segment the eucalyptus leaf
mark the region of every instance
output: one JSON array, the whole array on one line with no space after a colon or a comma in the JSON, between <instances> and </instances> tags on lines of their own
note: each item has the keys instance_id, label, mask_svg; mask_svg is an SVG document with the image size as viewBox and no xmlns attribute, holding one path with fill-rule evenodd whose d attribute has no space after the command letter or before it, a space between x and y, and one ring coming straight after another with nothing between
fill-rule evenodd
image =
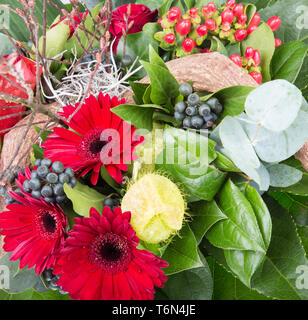
<instances>
[{"instance_id":1,"label":"eucalyptus leaf","mask_svg":"<svg viewBox=\"0 0 308 320\"><path fill-rule=\"evenodd\" d=\"M270 131L280 132L288 128L295 120L302 105L302 96L301 92L297 87L285 80L274 80L261 85L251 92L246 99L245 110L249 118Z\"/></svg>"},{"instance_id":2,"label":"eucalyptus leaf","mask_svg":"<svg viewBox=\"0 0 308 320\"><path fill-rule=\"evenodd\" d=\"M76 186L72 188L66 183L63 187L67 197L72 201L74 211L78 214L85 217L89 217L89 212L91 207L94 207L100 214L103 209L103 202L106 197L95 190L89 187L78 182Z\"/></svg>"},{"instance_id":3,"label":"eucalyptus leaf","mask_svg":"<svg viewBox=\"0 0 308 320\"><path fill-rule=\"evenodd\" d=\"M287 187L295 184L301 180L303 176L303 174L301 171L294 168L286 165L287 164L276 164L274 165L268 166L267 169L270 175L270 185L276 187Z\"/></svg>"}]
</instances>

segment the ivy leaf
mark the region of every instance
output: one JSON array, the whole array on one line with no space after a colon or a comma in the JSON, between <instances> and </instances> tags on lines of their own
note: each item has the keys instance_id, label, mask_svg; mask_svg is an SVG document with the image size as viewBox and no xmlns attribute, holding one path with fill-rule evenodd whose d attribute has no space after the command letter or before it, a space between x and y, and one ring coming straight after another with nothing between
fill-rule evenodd
<instances>
[{"instance_id":1,"label":"ivy leaf","mask_svg":"<svg viewBox=\"0 0 308 320\"><path fill-rule=\"evenodd\" d=\"M275 43L273 31L270 28L266 23L263 23L252 33L244 40L241 42L241 46L242 56L244 56L245 51L248 47L252 47L260 52L261 57L261 61L260 65L262 70L263 81L271 81L270 68L270 63L275 50Z\"/></svg>"},{"instance_id":2,"label":"ivy leaf","mask_svg":"<svg viewBox=\"0 0 308 320\"><path fill-rule=\"evenodd\" d=\"M245 103L245 110L248 117L259 125L271 131L280 132L287 129L295 120L302 105L303 99L301 92L297 87L285 80L274 80L261 85L251 92L248 96Z\"/></svg>"},{"instance_id":3,"label":"ivy leaf","mask_svg":"<svg viewBox=\"0 0 308 320\"><path fill-rule=\"evenodd\" d=\"M67 196L72 202L74 211L78 214L85 217L89 217L89 212L91 207L94 207L100 214L103 209L103 202L106 197L102 194L91 188L78 182L76 186L73 188L66 184L65 183L63 187L65 192Z\"/></svg>"},{"instance_id":4,"label":"ivy leaf","mask_svg":"<svg viewBox=\"0 0 308 320\"><path fill-rule=\"evenodd\" d=\"M272 79L283 79L287 80L292 83L294 83L302 67L305 58L307 53L307 45L300 41L294 41L287 43L285 43L275 49L275 53L271 62L271 69Z\"/></svg>"},{"instance_id":5,"label":"ivy leaf","mask_svg":"<svg viewBox=\"0 0 308 320\"><path fill-rule=\"evenodd\" d=\"M143 104L143 97L145 92L150 85L149 84L145 84L131 81L129 81L129 84L134 93L134 97L133 95L134 100L137 105Z\"/></svg>"},{"instance_id":6,"label":"ivy leaf","mask_svg":"<svg viewBox=\"0 0 308 320\"><path fill-rule=\"evenodd\" d=\"M186 270L197 268L204 267L204 265L201 260L199 256L197 243L193 233L190 228L187 223L181 230L179 236L175 236L172 240L171 244L167 247L162 257L165 260L170 264L164 271L167 276Z\"/></svg>"}]
</instances>

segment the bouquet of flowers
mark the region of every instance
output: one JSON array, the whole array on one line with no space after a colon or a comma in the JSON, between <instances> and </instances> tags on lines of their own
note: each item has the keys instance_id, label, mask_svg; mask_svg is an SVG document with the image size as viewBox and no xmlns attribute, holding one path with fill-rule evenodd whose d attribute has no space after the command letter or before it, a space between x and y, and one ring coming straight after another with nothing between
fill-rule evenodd
<instances>
[{"instance_id":1,"label":"bouquet of flowers","mask_svg":"<svg viewBox=\"0 0 308 320\"><path fill-rule=\"evenodd\" d=\"M308 150L307 29L305 25L305 0L252 1L160 0L115 1L5 0L0 6L6 17L0 23L0 137L2 146L0 164L0 232L1 238L0 265L3 275L0 291L0 299L33 300L170 300L233 300L308 299Z\"/></svg>"}]
</instances>

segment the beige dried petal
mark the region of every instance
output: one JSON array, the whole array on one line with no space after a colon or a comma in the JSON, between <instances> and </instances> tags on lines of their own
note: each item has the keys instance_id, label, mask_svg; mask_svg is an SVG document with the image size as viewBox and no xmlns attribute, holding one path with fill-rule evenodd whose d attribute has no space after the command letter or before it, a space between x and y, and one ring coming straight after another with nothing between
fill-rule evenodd
<instances>
[{"instance_id":1,"label":"beige dried petal","mask_svg":"<svg viewBox=\"0 0 308 320\"><path fill-rule=\"evenodd\" d=\"M299 160L302 164L302 165L308 172L308 140L307 140L304 146L295 154L295 158Z\"/></svg>"}]
</instances>

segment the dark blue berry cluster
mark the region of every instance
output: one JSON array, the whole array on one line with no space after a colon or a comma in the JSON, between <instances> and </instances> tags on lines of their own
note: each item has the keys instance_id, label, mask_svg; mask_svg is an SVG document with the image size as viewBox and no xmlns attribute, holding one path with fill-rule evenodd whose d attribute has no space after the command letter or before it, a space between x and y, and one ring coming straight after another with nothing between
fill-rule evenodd
<instances>
[{"instance_id":1,"label":"dark blue berry cluster","mask_svg":"<svg viewBox=\"0 0 308 320\"><path fill-rule=\"evenodd\" d=\"M193 92L192 86L188 83L183 83L179 89L180 93L184 96L184 100L176 103L175 108L174 118L178 121L182 122L182 126L186 128L203 129L215 129L215 123L217 120L219 115L223 111L223 107L217 98L213 97L205 102L201 102L199 95Z\"/></svg>"},{"instance_id":2,"label":"dark blue berry cluster","mask_svg":"<svg viewBox=\"0 0 308 320\"><path fill-rule=\"evenodd\" d=\"M43 277L49 289L56 291L57 289L59 292L59 293L64 295L68 293L64 291L63 291L61 287L57 285L57 283L60 277L60 275L54 275L52 271L54 270L52 269L45 269L42 274Z\"/></svg>"},{"instance_id":3,"label":"dark blue berry cluster","mask_svg":"<svg viewBox=\"0 0 308 320\"><path fill-rule=\"evenodd\" d=\"M74 175L74 171L70 168L64 168L64 165L59 161L52 162L50 159L45 158L43 159L38 159L34 162L34 166L38 169L31 171L31 180L25 180L23 184L24 192L31 193L34 198L38 199L42 197L48 202L55 202L60 203L67 199L63 188L64 183L67 183L70 187L74 188L77 184L77 180Z\"/></svg>"},{"instance_id":4,"label":"dark blue berry cluster","mask_svg":"<svg viewBox=\"0 0 308 320\"><path fill-rule=\"evenodd\" d=\"M19 167L18 167L13 170L13 171L9 173L9 177L8 181L9 181L12 187L12 190L16 192L18 194L22 196L22 192L20 188L16 188L15 181L16 178L18 178L18 174L20 173L24 174L24 169L22 169ZM2 185L1 187L0 185L0 196L4 198L4 202L7 206L9 204L18 203L6 192L8 191L7 187Z\"/></svg>"},{"instance_id":5,"label":"dark blue berry cluster","mask_svg":"<svg viewBox=\"0 0 308 320\"><path fill-rule=\"evenodd\" d=\"M103 204L104 208L106 206L110 208L112 210L113 210L120 205L120 203L118 199L115 199L111 197L109 197L104 200Z\"/></svg>"}]
</instances>

